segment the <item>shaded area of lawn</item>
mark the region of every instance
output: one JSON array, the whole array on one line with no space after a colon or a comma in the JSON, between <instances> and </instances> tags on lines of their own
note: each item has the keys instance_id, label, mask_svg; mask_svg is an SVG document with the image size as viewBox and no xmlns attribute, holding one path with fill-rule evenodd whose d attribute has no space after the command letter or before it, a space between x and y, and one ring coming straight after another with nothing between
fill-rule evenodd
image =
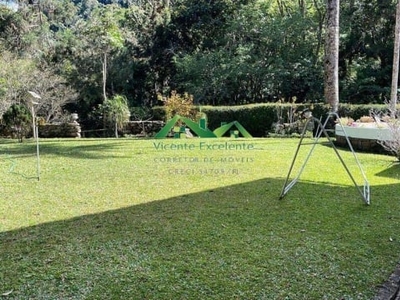
<instances>
[{"instance_id":1,"label":"shaded area of lawn","mask_svg":"<svg viewBox=\"0 0 400 300\"><path fill-rule=\"evenodd\" d=\"M270 178L186 195L112 211L0 233L0 294L11 292L5 299L371 299L380 284L386 280L397 264L400 252L398 233L400 202L386 194L392 190L394 196L400 188L399 184L373 187L372 206L365 206L353 186L337 186L299 182L282 201L278 199L283 180Z\"/></svg>"},{"instance_id":2,"label":"shaded area of lawn","mask_svg":"<svg viewBox=\"0 0 400 300\"><path fill-rule=\"evenodd\" d=\"M54 155L71 158L82 159L92 159L115 158L121 158L121 155L116 155L115 151L125 144L134 142L136 141L125 139L117 140L113 141L108 139L103 141L98 139L79 139L79 146L76 139L65 139L59 140L51 139L39 139L39 149L40 155ZM4 153L10 155L17 155L18 157L31 156L36 155L36 143L32 140L20 144L20 148L14 141L9 141L2 139L0 141L0 154Z\"/></svg>"},{"instance_id":3,"label":"shaded area of lawn","mask_svg":"<svg viewBox=\"0 0 400 300\"><path fill-rule=\"evenodd\" d=\"M396 179L400 178L400 162L394 162L386 169L376 174L376 176L391 178L395 178Z\"/></svg>"}]
</instances>

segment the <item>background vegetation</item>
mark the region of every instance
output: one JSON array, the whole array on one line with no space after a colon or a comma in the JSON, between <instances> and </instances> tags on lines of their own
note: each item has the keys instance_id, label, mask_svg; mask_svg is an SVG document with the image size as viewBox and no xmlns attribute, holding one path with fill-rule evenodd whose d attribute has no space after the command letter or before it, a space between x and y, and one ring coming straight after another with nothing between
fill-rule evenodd
<instances>
[{"instance_id":1,"label":"background vegetation","mask_svg":"<svg viewBox=\"0 0 400 300\"><path fill-rule=\"evenodd\" d=\"M282 123L293 122L297 121L302 118L302 112L307 109L311 110L314 117L325 119L330 109L328 105L323 103L311 104L305 103L301 104L276 102L277 103L264 103L243 105L231 106L197 106L193 108L197 114L201 112L206 114L208 126L211 130L218 128L222 122L226 122L237 121L242 124L251 135L255 137L264 137L274 132L274 126L278 121ZM355 121L364 116L368 116L372 113L388 113L387 105L381 104L362 104L358 105L346 104L341 104L338 111L339 115L345 117L352 117ZM150 115L157 119L164 120L166 117L165 106L157 106L152 108Z\"/></svg>"},{"instance_id":2,"label":"background vegetation","mask_svg":"<svg viewBox=\"0 0 400 300\"><path fill-rule=\"evenodd\" d=\"M88 129L93 123L93 111L109 97L120 95L126 97L129 108L160 105L156 95L169 96L171 91L193 94L195 104L210 105L239 105L264 102L311 103L323 102L323 57L326 10L324 0L301 0L288 2L279 0L218 0L214 1L168 0L62 0L20 0L17 5L11 0L0 3L0 115L14 103L26 101L26 90L33 90L43 96L37 113L48 121L60 118L64 110L80 113L80 122ZM340 79L342 103L382 103L389 98L391 77L396 0L355 0L341 2Z\"/></svg>"}]
</instances>

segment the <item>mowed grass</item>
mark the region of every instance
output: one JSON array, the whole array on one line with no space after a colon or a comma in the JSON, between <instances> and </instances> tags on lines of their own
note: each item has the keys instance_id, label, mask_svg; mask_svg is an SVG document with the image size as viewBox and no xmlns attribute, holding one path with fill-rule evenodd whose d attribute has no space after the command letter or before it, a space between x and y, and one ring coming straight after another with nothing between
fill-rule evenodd
<instances>
[{"instance_id":1,"label":"mowed grass","mask_svg":"<svg viewBox=\"0 0 400 300\"><path fill-rule=\"evenodd\" d=\"M391 156L361 153L357 154L371 185L371 206L365 205L333 150L324 144L317 146L299 181L283 199L278 199L299 140L295 139L198 139L184 140L83 139L79 140L40 140L40 182L36 177L36 149L33 140L21 144L8 140L0 140L0 294L6 299L371 299L393 271L400 258L400 238L398 234L400 221L400 167ZM340 150L357 182L363 182L350 151ZM200 149L200 142L212 146L245 144L246 149ZM294 170L295 175L309 149L304 145ZM168 149L181 146L194 144L194 149ZM165 149L155 147L162 141Z\"/></svg>"}]
</instances>

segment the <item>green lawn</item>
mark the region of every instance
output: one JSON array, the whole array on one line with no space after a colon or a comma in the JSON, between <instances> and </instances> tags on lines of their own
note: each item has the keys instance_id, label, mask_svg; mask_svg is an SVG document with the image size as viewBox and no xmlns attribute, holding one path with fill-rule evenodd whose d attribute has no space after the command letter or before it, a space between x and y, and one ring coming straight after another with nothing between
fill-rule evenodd
<instances>
[{"instance_id":1,"label":"green lawn","mask_svg":"<svg viewBox=\"0 0 400 300\"><path fill-rule=\"evenodd\" d=\"M78 140L40 140L40 182L36 177L35 143L30 140L21 144L8 140L0 140L0 293L6 299L371 299L393 271L400 258L400 239L398 235L400 220L400 165L394 164L395 159L389 156L363 153L357 154L371 185L371 206L366 206L332 149L323 144L317 147L301 178L284 199L278 200L298 139L198 139L182 140L82 139ZM350 152L343 150L342 154L357 181L362 181ZM303 146L295 172L308 149Z\"/></svg>"}]
</instances>

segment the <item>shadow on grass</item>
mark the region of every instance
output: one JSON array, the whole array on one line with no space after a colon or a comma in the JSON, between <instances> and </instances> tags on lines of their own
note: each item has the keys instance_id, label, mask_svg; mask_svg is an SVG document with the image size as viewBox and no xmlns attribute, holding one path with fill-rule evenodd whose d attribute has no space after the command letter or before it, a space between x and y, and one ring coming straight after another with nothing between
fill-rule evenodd
<instances>
[{"instance_id":1,"label":"shadow on grass","mask_svg":"<svg viewBox=\"0 0 400 300\"><path fill-rule=\"evenodd\" d=\"M400 179L400 162L396 161L397 162L392 163L388 168L376 174L376 176L385 177L389 178Z\"/></svg>"},{"instance_id":2,"label":"shadow on grass","mask_svg":"<svg viewBox=\"0 0 400 300\"><path fill-rule=\"evenodd\" d=\"M117 156L113 154L113 150L122 146L128 142L134 143L134 140L117 140L113 141L109 139L102 140L98 139L94 140L86 139L79 140L79 145L77 146L77 139L50 140L42 139L39 142L39 149L40 155L55 155L83 159L121 158L123 156ZM0 151L6 154L20 157L36 155L37 146L34 140L27 141L22 143L12 142L2 139L0 145ZM71 145L67 145L72 141Z\"/></svg>"},{"instance_id":3,"label":"shadow on grass","mask_svg":"<svg viewBox=\"0 0 400 300\"><path fill-rule=\"evenodd\" d=\"M278 199L283 180L269 178L262 180L205 191L101 213L0 233L0 294L8 294L4 299L285 299L346 299L355 298L369 299L377 290L377 285L384 281L394 268L400 243L396 238L398 231L400 204L387 197L387 191L399 189L399 185L380 186L372 191L378 200L370 206L364 205L354 187L336 186L299 182L283 200Z\"/></svg>"}]
</instances>

